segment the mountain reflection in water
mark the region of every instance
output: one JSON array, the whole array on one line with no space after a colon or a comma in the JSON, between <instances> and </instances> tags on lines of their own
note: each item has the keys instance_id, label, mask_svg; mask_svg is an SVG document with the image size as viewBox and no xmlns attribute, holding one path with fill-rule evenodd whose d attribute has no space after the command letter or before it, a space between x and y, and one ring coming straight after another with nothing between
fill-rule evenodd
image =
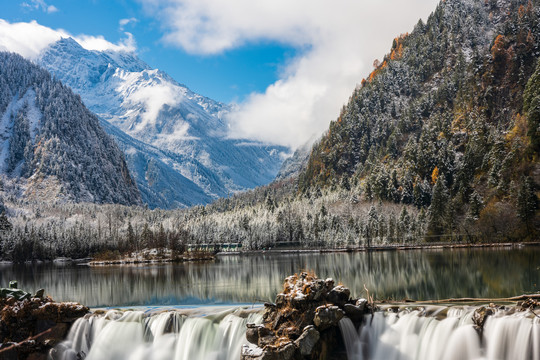
<instances>
[{"instance_id":1,"label":"mountain reflection in water","mask_svg":"<svg viewBox=\"0 0 540 360\"><path fill-rule=\"evenodd\" d=\"M321 278L331 277L350 288L354 297L365 296L364 284L377 299L389 298L398 300L406 298L423 300L456 297L480 297L485 298L504 297L536 292L540 283L540 248L531 247L522 249L475 249L394 251L363 253L328 253L278 254L274 253L219 256L215 262L115 267L93 267L72 265L60 266L52 264L0 266L0 286L6 286L10 280L18 280L21 288L31 291L42 288L57 301L77 301L91 307L108 306L158 305L233 303L247 303L272 301L282 288L283 279L287 276L303 270L313 271Z\"/></svg>"}]
</instances>

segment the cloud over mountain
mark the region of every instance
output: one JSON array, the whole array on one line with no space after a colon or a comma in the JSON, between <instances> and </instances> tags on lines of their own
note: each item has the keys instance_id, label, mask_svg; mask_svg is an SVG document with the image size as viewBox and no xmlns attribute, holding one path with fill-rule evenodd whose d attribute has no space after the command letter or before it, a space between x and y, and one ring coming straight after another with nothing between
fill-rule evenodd
<instances>
[{"instance_id":1,"label":"cloud over mountain","mask_svg":"<svg viewBox=\"0 0 540 360\"><path fill-rule=\"evenodd\" d=\"M0 19L0 51L8 51L17 53L26 58L32 59L36 59L39 53L53 43L63 38L72 37L86 49L102 51L106 50L125 51L132 52L136 50L136 44L131 33L125 32L126 37L116 44L108 41L102 36L94 36L82 34L76 36L63 29L54 29L41 25L35 21L13 23Z\"/></svg>"},{"instance_id":2,"label":"cloud over mountain","mask_svg":"<svg viewBox=\"0 0 540 360\"><path fill-rule=\"evenodd\" d=\"M405 29L411 29L421 16L425 17L436 4L437 0L415 0L357 1L341 0L333 2L301 0L291 2L286 0L233 0L225 2L213 0L141 0L147 7L148 11L163 20L165 33L163 41L182 48L191 53L207 55L217 54L252 43L264 41L276 42L294 46L301 50L299 55L287 65L277 81L269 86L264 93L253 93L230 116L234 136L255 138L260 140L297 147L315 134L321 133L335 117L357 83L370 72L373 60L384 55L392 39Z\"/></svg>"}]
</instances>

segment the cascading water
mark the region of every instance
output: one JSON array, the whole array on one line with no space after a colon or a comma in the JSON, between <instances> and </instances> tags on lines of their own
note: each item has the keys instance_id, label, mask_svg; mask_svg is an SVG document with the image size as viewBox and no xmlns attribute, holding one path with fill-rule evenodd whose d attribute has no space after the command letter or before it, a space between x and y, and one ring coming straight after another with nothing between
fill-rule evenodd
<instances>
[{"instance_id":1,"label":"cascading water","mask_svg":"<svg viewBox=\"0 0 540 360\"><path fill-rule=\"evenodd\" d=\"M474 360L504 360L540 360L540 318L531 312L499 309L493 315L488 316L482 331L475 330L472 316L476 307L430 307L414 309L404 308L397 309L389 308L364 317L363 323L357 330L349 318L342 319L339 323L349 360L381 359L388 360Z\"/></svg>"},{"instance_id":2,"label":"cascading water","mask_svg":"<svg viewBox=\"0 0 540 360\"><path fill-rule=\"evenodd\" d=\"M138 360L218 360L239 359L242 345L248 342L245 337L246 323L261 323L262 313L238 309L232 309L208 315L191 315L174 311L168 311L152 314L146 314L141 311L125 311L111 310L104 314L93 314L77 320L72 327L66 340L53 349L49 357L52 360L74 360L78 359L95 360L117 360L121 359Z\"/></svg>"}]
</instances>

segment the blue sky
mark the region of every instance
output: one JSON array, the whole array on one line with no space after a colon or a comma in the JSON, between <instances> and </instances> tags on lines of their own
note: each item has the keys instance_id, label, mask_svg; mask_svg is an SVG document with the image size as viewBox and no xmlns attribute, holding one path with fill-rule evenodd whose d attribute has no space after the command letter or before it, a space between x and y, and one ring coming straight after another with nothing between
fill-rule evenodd
<instances>
[{"instance_id":1,"label":"blue sky","mask_svg":"<svg viewBox=\"0 0 540 360\"><path fill-rule=\"evenodd\" d=\"M411 31L420 18L425 19L436 7L438 0L162 0L0 0L0 49L14 51L30 58L59 36L72 35L87 49L121 49L135 52L152 67L164 71L199 94L234 105L234 110L227 115L231 137L245 138L294 148L319 137L328 127L330 121L335 120L354 89L372 70L373 60L382 58L389 50L394 37Z\"/></svg>"},{"instance_id":2,"label":"blue sky","mask_svg":"<svg viewBox=\"0 0 540 360\"><path fill-rule=\"evenodd\" d=\"M60 28L74 35L83 34L105 37L109 41L116 43L126 37L125 32L131 32L136 42L138 56L152 67L161 69L196 92L222 102L241 102L250 93L264 91L268 85L278 80L280 70L297 52L296 48L273 41L262 41L225 52L211 55L199 54L189 54L182 49L162 41L163 31L159 20L146 14L141 3L135 1L95 0L61 0L43 1L45 5L27 0L0 0L1 8L0 17L10 22L28 22L35 19L39 24L55 29ZM122 27L119 22L123 19L137 19ZM48 6L54 6L55 10L48 12Z\"/></svg>"}]
</instances>

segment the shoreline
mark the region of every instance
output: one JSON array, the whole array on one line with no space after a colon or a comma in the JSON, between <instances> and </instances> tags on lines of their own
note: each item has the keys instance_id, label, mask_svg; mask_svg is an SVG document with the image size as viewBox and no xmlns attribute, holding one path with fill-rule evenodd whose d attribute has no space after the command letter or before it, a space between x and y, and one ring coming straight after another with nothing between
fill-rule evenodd
<instances>
[{"instance_id":1,"label":"shoreline","mask_svg":"<svg viewBox=\"0 0 540 360\"><path fill-rule=\"evenodd\" d=\"M133 266L144 265L163 264L174 263L197 262L211 261L215 260L215 256L208 255L203 257L198 258L192 257L173 258L155 259L130 259L132 258L113 260L94 260L87 263L80 264L92 267L109 266Z\"/></svg>"},{"instance_id":2,"label":"shoreline","mask_svg":"<svg viewBox=\"0 0 540 360\"><path fill-rule=\"evenodd\" d=\"M498 248L518 248L540 246L540 241L536 242L504 243L464 244L441 244L419 245L395 245L391 244L367 247L363 246L359 247L319 249L276 249L235 251L227 252L219 252L212 255L200 257L186 257L174 259L137 259L97 261L91 261L87 264L81 264L95 267L104 266L133 266L191 262L212 261L221 256L249 256L263 254L307 254L340 253L394 251L424 250L433 251L451 249Z\"/></svg>"},{"instance_id":3,"label":"shoreline","mask_svg":"<svg viewBox=\"0 0 540 360\"><path fill-rule=\"evenodd\" d=\"M20 263L15 263L10 261L0 260L0 266L25 265L48 263L53 263L59 265L69 265L73 264L81 266L90 266L94 267L107 266L132 266L166 264L192 262L213 261L222 256L248 256L264 254L303 254L344 253L367 252L402 251L419 250L424 251L433 251L461 249L494 249L498 248L509 249L531 247L540 247L540 241L532 242L515 242L493 243L448 243L426 244L392 244L371 246L369 247L363 246L340 248L325 248L315 249L293 248L275 248L256 250L250 250L210 253L202 257L184 256L173 258L150 259L138 258L130 258L111 260L94 260L91 258L80 259L60 258L52 260L35 260L30 262Z\"/></svg>"},{"instance_id":4,"label":"shoreline","mask_svg":"<svg viewBox=\"0 0 540 360\"><path fill-rule=\"evenodd\" d=\"M394 244L371 246L372 247L361 246L357 247L337 248L305 249L278 249L252 250L229 252L219 252L215 256L238 255L244 255L267 254L265 253L276 254L305 253L340 253L359 252L382 251L397 251L420 250L434 250L457 249L482 248L519 248L540 246L540 240L533 242L522 242L516 243L512 242L498 243L464 244L460 243L437 244L421 245L423 244L411 245Z\"/></svg>"}]
</instances>

